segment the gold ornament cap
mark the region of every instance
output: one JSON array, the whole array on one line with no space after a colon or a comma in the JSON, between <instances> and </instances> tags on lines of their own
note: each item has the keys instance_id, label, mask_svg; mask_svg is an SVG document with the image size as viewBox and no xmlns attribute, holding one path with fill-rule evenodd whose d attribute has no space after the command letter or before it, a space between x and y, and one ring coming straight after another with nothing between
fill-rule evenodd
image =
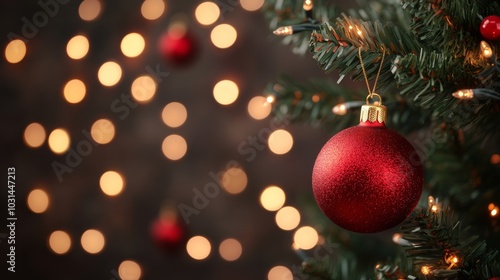
<instances>
[{"instance_id":1,"label":"gold ornament cap","mask_svg":"<svg viewBox=\"0 0 500 280\"><path fill-rule=\"evenodd\" d=\"M373 104L369 104L368 99L369 101L370 96L367 97L367 104L362 106L361 109L360 118L360 122L361 124L365 123L376 124L385 124L386 118L387 113L385 112L387 111L386 106L382 105L380 96L377 93L372 94L378 97L380 101Z\"/></svg>"}]
</instances>

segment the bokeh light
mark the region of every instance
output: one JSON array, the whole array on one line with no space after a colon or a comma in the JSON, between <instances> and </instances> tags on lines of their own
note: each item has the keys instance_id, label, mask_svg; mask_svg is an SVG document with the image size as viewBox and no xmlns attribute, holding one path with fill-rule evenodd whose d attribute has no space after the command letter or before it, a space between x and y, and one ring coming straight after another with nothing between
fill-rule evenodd
<instances>
[{"instance_id":1,"label":"bokeh light","mask_svg":"<svg viewBox=\"0 0 500 280\"><path fill-rule=\"evenodd\" d=\"M107 144L111 142L114 138L115 134L115 127L113 123L108 119L100 119L96 121L95 121L91 127L91 133L92 139L96 142L100 144Z\"/></svg>"},{"instance_id":2,"label":"bokeh light","mask_svg":"<svg viewBox=\"0 0 500 280\"><path fill-rule=\"evenodd\" d=\"M239 89L236 83L230 80L220 80L214 87L213 91L213 95L215 99L219 104L223 105L227 105L231 104L236 101L237 98L239 94Z\"/></svg>"},{"instance_id":3,"label":"bokeh light","mask_svg":"<svg viewBox=\"0 0 500 280\"><path fill-rule=\"evenodd\" d=\"M115 196L119 194L123 191L124 185L124 180L123 176L119 173L115 171L107 171L101 175L99 183L100 187L104 194L105 194L109 196Z\"/></svg>"},{"instance_id":4,"label":"bokeh light","mask_svg":"<svg viewBox=\"0 0 500 280\"><path fill-rule=\"evenodd\" d=\"M294 243L296 247L301 249L308 250L313 248L317 245L319 238L317 231L313 228L309 226L305 226L300 228L295 232L294 237Z\"/></svg>"},{"instance_id":5,"label":"bokeh light","mask_svg":"<svg viewBox=\"0 0 500 280\"><path fill-rule=\"evenodd\" d=\"M175 128L180 126L184 124L187 118L187 112L186 107L182 104L178 102L171 102L165 106L162 112L162 119L165 124L170 127Z\"/></svg>"},{"instance_id":6,"label":"bokeh light","mask_svg":"<svg viewBox=\"0 0 500 280\"><path fill-rule=\"evenodd\" d=\"M47 193L43 190L39 189L33 189L29 194L27 198L27 204L30 210L35 213L42 213L46 211L49 205L49 197Z\"/></svg>"},{"instance_id":7,"label":"bokeh light","mask_svg":"<svg viewBox=\"0 0 500 280\"><path fill-rule=\"evenodd\" d=\"M131 90L132 96L137 102L142 103L147 103L151 101L154 96L156 92L157 87L156 83L152 77L147 75L146 75L138 77L134 80L131 86Z\"/></svg>"},{"instance_id":8,"label":"bokeh light","mask_svg":"<svg viewBox=\"0 0 500 280\"><path fill-rule=\"evenodd\" d=\"M237 167L233 167L226 170L220 178L222 186L228 193L235 194L241 193L245 189L247 185L248 181L247 175L243 169Z\"/></svg>"},{"instance_id":9,"label":"bokeh light","mask_svg":"<svg viewBox=\"0 0 500 280\"><path fill-rule=\"evenodd\" d=\"M238 240L230 238L225 240L220 244L219 248L219 252L222 258L227 261L234 261L240 258L240 257L242 253L242 246L241 244Z\"/></svg>"},{"instance_id":10,"label":"bokeh light","mask_svg":"<svg viewBox=\"0 0 500 280\"><path fill-rule=\"evenodd\" d=\"M296 228L299 224L300 222L300 215L299 211L295 208L290 206L287 206L282 208L276 213L275 220L278 227L284 230L292 230Z\"/></svg>"},{"instance_id":11,"label":"bokeh light","mask_svg":"<svg viewBox=\"0 0 500 280\"><path fill-rule=\"evenodd\" d=\"M237 37L237 33L236 29L232 26L228 24L220 24L213 28L212 32L211 33L211 40L212 42L217 48L224 49L231 47L236 41Z\"/></svg>"},{"instance_id":12,"label":"bokeh light","mask_svg":"<svg viewBox=\"0 0 500 280\"><path fill-rule=\"evenodd\" d=\"M202 236L195 236L191 238L190 238L188 242L187 241L186 249L189 256L196 260L201 260L205 259L210 255L211 249L211 245L208 239Z\"/></svg>"},{"instance_id":13,"label":"bokeh light","mask_svg":"<svg viewBox=\"0 0 500 280\"><path fill-rule=\"evenodd\" d=\"M86 21L92 21L94 20L100 15L102 8L101 4L99 0L85 0L80 3L79 10L78 10L80 18Z\"/></svg>"},{"instance_id":14,"label":"bokeh light","mask_svg":"<svg viewBox=\"0 0 500 280\"><path fill-rule=\"evenodd\" d=\"M73 79L69 81L68 81L64 87L63 91L63 95L66 100L68 103L75 104L81 102L84 98L86 94L86 87L84 83L81 80L77 79Z\"/></svg>"},{"instance_id":15,"label":"bokeh light","mask_svg":"<svg viewBox=\"0 0 500 280\"><path fill-rule=\"evenodd\" d=\"M205 1L207 2L200 3L195 10L195 17L198 22L203 25L208 25L212 24L217 21L220 15L220 9L218 5L213 2L209 1Z\"/></svg>"},{"instance_id":16,"label":"bokeh light","mask_svg":"<svg viewBox=\"0 0 500 280\"><path fill-rule=\"evenodd\" d=\"M115 62L111 61L107 61L109 62L106 62L99 68L98 73L98 78L101 84L105 86L113 86L117 84L120 80L122 75L122 70L120 66L120 65Z\"/></svg>"},{"instance_id":17,"label":"bokeh light","mask_svg":"<svg viewBox=\"0 0 500 280\"><path fill-rule=\"evenodd\" d=\"M145 1L144 1L141 7L141 13L144 18L148 20L155 20L161 17L164 12L165 12L166 6L165 2L162 0L147 0Z\"/></svg>"},{"instance_id":18,"label":"bokeh light","mask_svg":"<svg viewBox=\"0 0 500 280\"><path fill-rule=\"evenodd\" d=\"M69 57L76 60L81 59L86 56L89 50L89 43L88 39L84 36L82 35L77 35L70 39L67 44L66 49L67 53Z\"/></svg>"},{"instance_id":19,"label":"bokeh light","mask_svg":"<svg viewBox=\"0 0 500 280\"><path fill-rule=\"evenodd\" d=\"M268 273L268 280L293 280L293 275L292 273L287 267L283 266L276 266L272 268L271 268L269 272Z\"/></svg>"},{"instance_id":20,"label":"bokeh light","mask_svg":"<svg viewBox=\"0 0 500 280\"><path fill-rule=\"evenodd\" d=\"M49 148L55 153L58 154L62 154L66 152L69 148L70 144L70 137L67 131L61 128L59 128L54 130L49 134L48 141Z\"/></svg>"},{"instance_id":21,"label":"bokeh light","mask_svg":"<svg viewBox=\"0 0 500 280\"><path fill-rule=\"evenodd\" d=\"M285 192L279 187L277 186L269 186L262 192L260 198L260 202L264 209L268 210L269 211L276 211L280 209L284 205L286 198Z\"/></svg>"},{"instance_id":22,"label":"bokeh light","mask_svg":"<svg viewBox=\"0 0 500 280\"><path fill-rule=\"evenodd\" d=\"M5 57L8 62L14 64L19 62L25 57L27 49L26 45L22 40L18 39L14 39L8 43L5 49Z\"/></svg>"},{"instance_id":23,"label":"bokeh light","mask_svg":"<svg viewBox=\"0 0 500 280\"><path fill-rule=\"evenodd\" d=\"M122 280L138 280L141 278L142 272L140 265L136 262L131 260L124 260L120 265L119 264L118 273Z\"/></svg>"},{"instance_id":24,"label":"bokeh light","mask_svg":"<svg viewBox=\"0 0 500 280\"><path fill-rule=\"evenodd\" d=\"M264 4L264 0L240 0L240 5L241 3L242 8L248 11L256 11L260 9L263 5Z\"/></svg>"},{"instance_id":25,"label":"bokeh light","mask_svg":"<svg viewBox=\"0 0 500 280\"><path fill-rule=\"evenodd\" d=\"M249 102L247 107L249 115L253 118L257 120L260 120L266 118L271 112L272 108L271 104L267 102L266 98L262 96L257 96L252 98Z\"/></svg>"},{"instance_id":26,"label":"bokeh light","mask_svg":"<svg viewBox=\"0 0 500 280\"><path fill-rule=\"evenodd\" d=\"M168 159L173 160L178 160L182 158L186 154L187 150L187 143L183 137L179 135L173 134L174 135L170 135L165 138L162 144L162 149L163 153Z\"/></svg>"},{"instance_id":27,"label":"bokeh light","mask_svg":"<svg viewBox=\"0 0 500 280\"><path fill-rule=\"evenodd\" d=\"M96 254L100 252L101 252L105 245L105 240L104 236L100 231L93 229L89 229L82 234L81 241L82 248L87 252L91 254Z\"/></svg>"},{"instance_id":28,"label":"bokeh light","mask_svg":"<svg viewBox=\"0 0 500 280\"><path fill-rule=\"evenodd\" d=\"M140 55L144 50L145 46L145 41L141 34L135 33L129 33L122 39L120 47L123 54L128 57L136 57Z\"/></svg>"},{"instance_id":29,"label":"bokeh light","mask_svg":"<svg viewBox=\"0 0 500 280\"><path fill-rule=\"evenodd\" d=\"M291 134L287 131L282 129L280 129L271 133L268 140L268 145L270 150L274 153L278 155L282 155L288 153L291 149L293 146L293 138Z\"/></svg>"},{"instance_id":30,"label":"bokeh light","mask_svg":"<svg viewBox=\"0 0 500 280\"><path fill-rule=\"evenodd\" d=\"M45 142L46 136L46 132L44 128L41 124L37 123L30 123L26 128L24 132L24 140L27 146L34 148L40 147Z\"/></svg>"},{"instance_id":31,"label":"bokeh light","mask_svg":"<svg viewBox=\"0 0 500 280\"><path fill-rule=\"evenodd\" d=\"M54 253L59 254L64 254L68 252L70 250L71 246L71 239L68 233L65 232L60 230L56 230L58 231L55 231L50 235L48 243L49 247Z\"/></svg>"}]
</instances>

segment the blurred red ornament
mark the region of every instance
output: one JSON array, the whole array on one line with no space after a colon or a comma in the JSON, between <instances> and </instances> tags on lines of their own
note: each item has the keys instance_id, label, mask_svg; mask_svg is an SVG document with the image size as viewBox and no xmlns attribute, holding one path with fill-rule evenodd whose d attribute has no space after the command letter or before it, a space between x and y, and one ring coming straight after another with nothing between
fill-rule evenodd
<instances>
[{"instance_id":1,"label":"blurred red ornament","mask_svg":"<svg viewBox=\"0 0 500 280\"><path fill-rule=\"evenodd\" d=\"M173 23L168 29L160 38L158 46L160 54L167 62L173 65L178 66L183 66L187 65L193 61L196 56L197 52L197 47L193 37L188 31L186 26L181 23Z\"/></svg>"},{"instance_id":2,"label":"blurred red ornament","mask_svg":"<svg viewBox=\"0 0 500 280\"><path fill-rule=\"evenodd\" d=\"M186 230L184 226L180 223L176 217L168 216L166 217L161 217L157 220L152 223L151 228L151 233L152 237L156 244L166 251L170 252L174 252L184 247L186 239Z\"/></svg>"},{"instance_id":3,"label":"blurred red ornament","mask_svg":"<svg viewBox=\"0 0 500 280\"><path fill-rule=\"evenodd\" d=\"M363 105L361 113L361 120L359 125L344 130L333 136L324 146L317 157L314 167L312 177L313 192L318 205L327 217L339 226L353 232L366 233L380 232L391 228L404 221L414 209L419 201L423 186L423 168L417 152L405 138L385 126L385 106L379 105Z\"/></svg>"},{"instance_id":4,"label":"blurred red ornament","mask_svg":"<svg viewBox=\"0 0 500 280\"><path fill-rule=\"evenodd\" d=\"M495 15L491 15L484 18L481 24L480 28L480 32L485 39L492 40L496 40L500 38L500 17Z\"/></svg>"}]
</instances>

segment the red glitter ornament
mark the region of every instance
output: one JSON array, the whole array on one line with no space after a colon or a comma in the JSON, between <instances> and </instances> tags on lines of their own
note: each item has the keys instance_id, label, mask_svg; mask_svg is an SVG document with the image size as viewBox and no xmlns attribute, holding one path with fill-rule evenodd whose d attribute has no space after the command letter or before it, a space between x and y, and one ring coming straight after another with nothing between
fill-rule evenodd
<instances>
[{"instance_id":1,"label":"red glitter ornament","mask_svg":"<svg viewBox=\"0 0 500 280\"><path fill-rule=\"evenodd\" d=\"M186 232L185 228L178 220L175 216L164 215L152 223L151 228L151 232L152 238L156 244L166 251L171 252L179 251L179 249L183 248L186 238Z\"/></svg>"},{"instance_id":2,"label":"red glitter ornament","mask_svg":"<svg viewBox=\"0 0 500 280\"><path fill-rule=\"evenodd\" d=\"M176 66L183 66L187 65L193 61L196 56L197 51L197 47L193 38L189 32L184 24L178 23L173 23L169 28L161 37L159 41L158 48L161 56L169 63Z\"/></svg>"},{"instance_id":3,"label":"red glitter ornament","mask_svg":"<svg viewBox=\"0 0 500 280\"><path fill-rule=\"evenodd\" d=\"M481 23L480 28L480 32L485 39L492 40L496 40L500 38L500 17L495 15L491 15L484 18Z\"/></svg>"},{"instance_id":4,"label":"red glitter ornament","mask_svg":"<svg viewBox=\"0 0 500 280\"><path fill-rule=\"evenodd\" d=\"M363 105L361 112L361 120L359 125L344 130L333 136L324 146L317 157L314 167L312 177L313 192L318 205L327 217L339 226L348 230L361 233L371 233L383 231L393 227L404 221L417 205L423 188L423 168L417 152L405 138L385 126L386 107L381 105Z\"/></svg>"}]
</instances>

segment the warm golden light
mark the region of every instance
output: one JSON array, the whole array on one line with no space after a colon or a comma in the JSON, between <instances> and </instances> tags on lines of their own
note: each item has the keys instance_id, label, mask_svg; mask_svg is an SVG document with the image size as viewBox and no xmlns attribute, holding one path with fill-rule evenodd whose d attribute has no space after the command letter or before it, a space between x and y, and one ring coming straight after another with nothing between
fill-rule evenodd
<instances>
[{"instance_id":1,"label":"warm golden light","mask_svg":"<svg viewBox=\"0 0 500 280\"><path fill-rule=\"evenodd\" d=\"M240 168L234 167L235 168L230 168L225 171L220 179L222 187L230 194L238 194L242 192L246 188L248 181L247 175L244 170Z\"/></svg>"},{"instance_id":2,"label":"warm golden light","mask_svg":"<svg viewBox=\"0 0 500 280\"><path fill-rule=\"evenodd\" d=\"M139 280L141 277L142 273L140 265L136 262L131 260L125 260L119 265L118 272L118 273L122 280Z\"/></svg>"},{"instance_id":3,"label":"warm golden light","mask_svg":"<svg viewBox=\"0 0 500 280\"><path fill-rule=\"evenodd\" d=\"M78 10L80 18L86 21L92 21L96 19L99 15L101 12L101 4L99 0L85 0L80 3L79 10Z\"/></svg>"},{"instance_id":4,"label":"warm golden light","mask_svg":"<svg viewBox=\"0 0 500 280\"><path fill-rule=\"evenodd\" d=\"M214 87L213 91L213 95L215 99L219 104L223 105L227 105L231 104L237 100L239 93L239 89L235 82L234 82L230 80L220 80Z\"/></svg>"},{"instance_id":5,"label":"warm golden light","mask_svg":"<svg viewBox=\"0 0 500 280\"><path fill-rule=\"evenodd\" d=\"M165 106L162 112L162 119L165 124L170 127L175 128L180 126L184 124L187 118L187 111L184 105L178 102L171 102Z\"/></svg>"},{"instance_id":6,"label":"warm golden light","mask_svg":"<svg viewBox=\"0 0 500 280\"><path fill-rule=\"evenodd\" d=\"M115 171L107 171L101 175L99 184L101 189L103 193L109 196L115 196L119 194L123 191L124 185L124 181L123 176L119 173Z\"/></svg>"},{"instance_id":7,"label":"warm golden light","mask_svg":"<svg viewBox=\"0 0 500 280\"><path fill-rule=\"evenodd\" d=\"M92 124L91 131L91 135L95 142L99 143L100 144L107 144L111 142L114 138L115 134L115 127L113 123L108 119L100 119L96 121Z\"/></svg>"},{"instance_id":8,"label":"warm golden light","mask_svg":"<svg viewBox=\"0 0 500 280\"><path fill-rule=\"evenodd\" d=\"M438 208L436 205L433 205L431 208L431 209L433 212L437 212Z\"/></svg>"},{"instance_id":9,"label":"warm golden light","mask_svg":"<svg viewBox=\"0 0 500 280\"><path fill-rule=\"evenodd\" d=\"M73 79L69 81L68 81L64 87L63 91L63 95L66 100L68 103L75 104L81 102L84 98L86 94L86 87L84 83L81 80L77 79Z\"/></svg>"},{"instance_id":10,"label":"warm golden light","mask_svg":"<svg viewBox=\"0 0 500 280\"><path fill-rule=\"evenodd\" d=\"M394 233L392 239L393 242L397 244L399 244L402 238L402 234L398 233Z\"/></svg>"},{"instance_id":11,"label":"warm golden light","mask_svg":"<svg viewBox=\"0 0 500 280\"><path fill-rule=\"evenodd\" d=\"M240 257L242 253L242 246L241 244L238 240L234 239L227 239L222 242L221 243L219 247L219 252L222 258L227 261L234 261L240 258Z\"/></svg>"},{"instance_id":12,"label":"warm golden light","mask_svg":"<svg viewBox=\"0 0 500 280\"><path fill-rule=\"evenodd\" d=\"M427 275L430 273L430 270L428 266L422 266L421 270L422 274Z\"/></svg>"},{"instance_id":13,"label":"warm golden light","mask_svg":"<svg viewBox=\"0 0 500 280\"><path fill-rule=\"evenodd\" d=\"M89 43L88 39L84 36L82 35L77 35L70 39L67 44L66 49L67 53L69 57L76 60L81 59L86 56L89 50Z\"/></svg>"},{"instance_id":14,"label":"warm golden light","mask_svg":"<svg viewBox=\"0 0 500 280\"><path fill-rule=\"evenodd\" d=\"M274 103L275 99L276 98L272 95L270 95L266 97L266 101L270 104Z\"/></svg>"},{"instance_id":15,"label":"warm golden light","mask_svg":"<svg viewBox=\"0 0 500 280\"><path fill-rule=\"evenodd\" d=\"M122 39L120 47L122 52L125 56L133 58L138 56L144 51L145 45L145 41L143 37L139 34L137 33L129 33Z\"/></svg>"},{"instance_id":16,"label":"warm golden light","mask_svg":"<svg viewBox=\"0 0 500 280\"><path fill-rule=\"evenodd\" d=\"M141 13L144 18L148 20L155 20L161 17L164 12L165 12L166 6L165 2L162 0L147 0L145 1L144 1L141 7Z\"/></svg>"},{"instance_id":17,"label":"warm golden light","mask_svg":"<svg viewBox=\"0 0 500 280\"><path fill-rule=\"evenodd\" d=\"M47 193L43 190L39 189L33 189L29 194L27 199L27 203L30 210L35 213L42 213L46 211L49 205L49 197Z\"/></svg>"},{"instance_id":18,"label":"warm golden light","mask_svg":"<svg viewBox=\"0 0 500 280\"><path fill-rule=\"evenodd\" d=\"M211 245L208 239L202 236L195 236L188 240L186 247L188 255L196 260L201 260L206 259L209 255L211 251Z\"/></svg>"},{"instance_id":19,"label":"warm golden light","mask_svg":"<svg viewBox=\"0 0 500 280\"><path fill-rule=\"evenodd\" d=\"M105 240L104 236L100 231L93 229L89 229L82 234L81 240L81 244L84 250L89 253L92 254L96 254L100 252L101 252L105 245Z\"/></svg>"},{"instance_id":20,"label":"warm golden light","mask_svg":"<svg viewBox=\"0 0 500 280\"><path fill-rule=\"evenodd\" d=\"M142 103L146 103L150 102L156 93L157 85L152 77L147 75L138 77L134 80L131 86L131 90L132 96L137 102Z\"/></svg>"},{"instance_id":21,"label":"warm golden light","mask_svg":"<svg viewBox=\"0 0 500 280\"><path fill-rule=\"evenodd\" d=\"M433 205L435 201L435 200L433 196L429 196L428 199L428 205Z\"/></svg>"},{"instance_id":22,"label":"warm golden light","mask_svg":"<svg viewBox=\"0 0 500 280\"><path fill-rule=\"evenodd\" d=\"M490 162L493 164L499 164L500 162L500 155L498 154L493 154L490 159Z\"/></svg>"},{"instance_id":23,"label":"warm golden light","mask_svg":"<svg viewBox=\"0 0 500 280\"><path fill-rule=\"evenodd\" d=\"M294 31L292 26L282 26L273 31L273 35L274 34L278 36L285 36L292 35Z\"/></svg>"},{"instance_id":24,"label":"warm golden light","mask_svg":"<svg viewBox=\"0 0 500 280\"><path fill-rule=\"evenodd\" d=\"M483 41L481 41L480 44L480 48L482 53L485 58L491 58L493 54L493 52L490 46L487 42Z\"/></svg>"},{"instance_id":25,"label":"warm golden light","mask_svg":"<svg viewBox=\"0 0 500 280\"><path fill-rule=\"evenodd\" d=\"M48 243L49 243L49 247L54 253L59 254L64 254L66 253L70 250L71 246L71 239L69 235L66 232L58 230L59 231L55 231L50 235Z\"/></svg>"},{"instance_id":26,"label":"warm golden light","mask_svg":"<svg viewBox=\"0 0 500 280\"><path fill-rule=\"evenodd\" d=\"M278 155L282 155L287 153L292 149L293 145L293 138L291 134L287 131L282 129L280 129L271 133L268 140L268 145L270 150L274 153Z\"/></svg>"},{"instance_id":27,"label":"warm golden light","mask_svg":"<svg viewBox=\"0 0 500 280\"><path fill-rule=\"evenodd\" d=\"M222 24L215 26L211 33L211 40L212 42L217 48L224 49L231 47L236 41L237 37L237 33L236 29L232 26L228 24Z\"/></svg>"},{"instance_id":28,"label":"warm golden light","mask_svg":"<svg viewBox=\"0 0 500 280\"><path fill-rule=\"evenodd\" d=\"M337 105L333 107L332 112L337 115L345 115L347 112L347 108L345 104L343 103L341 104L337 104Z\"/></svg>"},{"instance_id":29,"label":"warm golden light","mask_svg":"<svg viewBox=\"0 0 500 280\"><path fill-rule=\"evenodd\" d=\"M242 8L248 11L256 11L260 9L263 5L264 4L264 0L240 0L240 5L241 3Z\"/></svg>"},{"instance_id":30,"label":"warm golden light","mask_svg":"<svg viewBox=\"0 0 500 280\"><path fill-rule=\"evenodd\" d=\"M284 205L286 198L285 192L279 187L277 186L269 186L262 192L260 198L260 202L263 208L269 211L276 211L280 209Z\"/></svg>"},{"instance_id":31,"label":"warm golden light","mask_svg":"<svg viewBox=\"0 0 500 280\"><path fill-rule=\"evenodd\" d=\"M488 210L490 211L494 209L496 207L495 204L491 203L488 205Z\"/></svg>"},{"instance_id":32,"label":"warm golden light","mask_svg":"<svg viewBox=\"0 0 500 280\"><path fill-rule=\"evenodd\" d=\"M498 215L499 211L499 207L496 207L490 211L491 218L492 217L496 217L494 216Z\"/></svg>"},{"instance_id":33,"label":"warm golden light","mask_svg":"<svg viewBox=\"0 0 500 280\"><path fill-rule=\"evenodd\" d=\"M255 119L260 120L266 118L271 112L272 108L271 104L267 102L265 97L261 96L258 96L254 97L249 101L247 109L250 116Z\"/></svg>"},{"instance_id":34,"label":"warm golden light","mask_svg":"<svg viewBox=\"0 0 500 280\"><path fill-rule=\"evenodd\" d=\"M25 57L27 50L26 44L21 40L17 39L10 41L7 45L5 49L5 57L8 62L14 64L19 62Z\"/></svg>"},{"instance_id":35,"label":"warm golden light","mask_svg":"<svg viewBox=\"0 0 500 280\"><path fill-rule=\"evenodd\" d=\"M272 268L269 270L267 279L270 280L291 280L293 279L293 275L292 273L287 267L283 266L276 266Z\"/></svg>"},{"instance_id":36,"label":"warm golden light","mask_svg":"<svg viewBox=\"0 0 500 280\"><path fill-rule=\"evenodd\" d=\"M452 96L458 99L470 99L474 98L474 92L470 89L464 89L457 91L453 93L452 92Z\"/></svg>"},{"instance_id":37,"label":"warm golden light","mask_svg":"<svg viewBox=\"0 0 500 280\"><path fill-rule=\"evenodd\" d=\"M63 129L59 128L54 130L49 134L48 141L49 148L55 153L58 154L62 154L66 152L69 148L70 144L70 137L67 131Z\"/></svg>"},{"instance_id":38,"label":"warm golden light","mask_svg":"<svg viewBox=\"0 0 500 280\"><path fill-rule=\"evenodd\" d=\"M300 228L295 232L294 237L294 243L296 247L304 250L308 250L313 248L317 245L319 238L317 231L313 228L309 226L305 226Z\"/></svg>"},{"instance_id":39,"label":"warm golden light","mask_svg":"<svg viewBox=\"0 0 500 280\"><path fill-rule=\"evenodd\" d=\"M107 61L109 62L106 62L99 68L98 73L98 78L101 84L105 86L113 86L117 84L120 80L122 75L122 70L120 66L120 65L115 62L111 61Z\"/></svg>"},{"instance_id":40,"label":"warm golden light","mask_svg":"<svg viewBox=\"0 0 500 280\"><path fill-rule=\"evenodd\" d=\"M209 1L202 3L198 5L195 11L195 17L198 22L203 25L208 25L212 24L217 21L220 15L220 9L219 7L216 3Z\"/></svg>"},{"instance_id":41,"label":"warm golden light","mask_svg":"<svg viewBox=\"0 0 500 280\"><path fill-rule=\"evenodd\" d=\"M178 160L182 158L186 154L187 150L187 143L183 137L179 135L173 134L174 135L170 135L165 138L162 144L162 149L163 153L168 159L173 160Z\"/></svg>"},{"instance_id":42,"label":"warm golden light","mask_svg":"<svg viewBox=\"0 0 500 280\"><path fill-rule=\"evenodd\" d=\"M300 215L299 211L295 208L290 206L287 206L282 208L276 213L275 220L279 228L289 231L294 229L299 225L300 221Z\"/></svg>"},{"instance_id":43,"label":"warm golden light","mask_svg":"<svg viewBox=\"0 0 500 280\"><path fill-rule=\"evenodd\" d=\"M313 9L313 4L311 0L305 0L303 3L303 8L305 11L309 11Z\"/></svg>"},{"instance_id":44,"label":"warm golden light","mask_svg":"<svg viewBox=\"0 0 500 280\"><path fill-rule=\"evenodd\" d=\"M46 136L46 132L44 128L41 124L37 123L30 123L26 128L24 132L24 140L27 146L28 146L32 148L37 148L41 146L45 142Z\"/></svg>"}]
</instances>

